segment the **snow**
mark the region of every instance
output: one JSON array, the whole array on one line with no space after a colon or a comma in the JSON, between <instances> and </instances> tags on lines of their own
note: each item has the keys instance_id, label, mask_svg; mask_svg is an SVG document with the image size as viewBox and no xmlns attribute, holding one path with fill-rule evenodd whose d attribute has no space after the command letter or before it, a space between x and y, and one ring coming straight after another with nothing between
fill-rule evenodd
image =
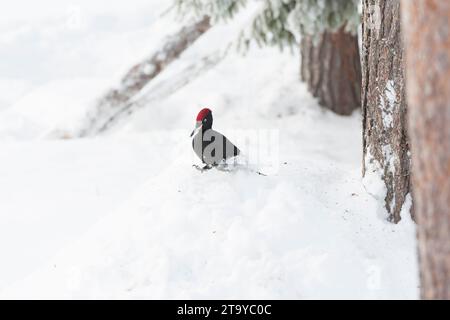
<instances>
[{"instance_id":1,"label":"snow","mask_svg":"<svg viewBox=\"0 0 450 320\"><path fill-rule=\"evenodd\" d=\"M197 42L142 92L141 100L147 102L131 116L123 120L107 134L88 139L56 140L50 134L56 130L70 132L81 123L97 97L126 70L118 60L125 61L131 66L148 54L154 43L144 44L146 34L162 33L161 25L175 24L157 37L156 42L180 27L170 14L149 22L144 33L144 17L149 12L163 12L166 8L154 1L149 4L137 1L145 10L125 11L124 15L136 17L137 24L125 24L134 49L118 57L109 57L109 69L88 68L123 44L101 41L102 50L93 50L91 59L74 59L69 69L64 69L68 60L60 61L54 75L34 68L29 76L15 73L15 67L4 77L15 77L28 89L11 96L0 94L0 101L8 101L8 107L0 112L0 156L3 160L0 169L0 253L0 298L126 298L206 298L267 298L418 299L418 277L414 223L407 216L397 225L387 222L382 213L385 198L373 197L371 193L379 194L383 190L366 190L361 177L361 118L357 113L350 117L341 117L321 109L298 80L298 55L273 49L252 48L244 57L227 45L240 34L236 26L217 25ZM267 163L253 161L252 165L269 174L263 177L248 170L198 172L191 165L198 162L192 150L189 135L194 126L196 113L203 107L209 107L214 113L214 127L233 141L250 157L253 152L266 154ZM195 72L199 57L217 56L221 57L208 68ZM86 3L81 12L91 12L82 21L101 14L103 7ZM54 20L56 7L33 18L44 25ZM13 32L17 22L0 28L6 30L18 49L24 42ZM104 19L114 19L125 5L116 4L104 14ZM117 39L118 28L107 27L102 30L106 38ZM98 25L86 22L83 33L97 32ZM241 26L250 20L248 14L238 16ZM84 47L84 40L73 40L70 45ZM0 49L0 59L12 53ZM403 209L412 204L409 196ZM58 38L52 50L57 51ZM54 62L52 55L46 63Z\"/></svg>"},{"instance_id":2,"label":"snow","mask_svg":"<svg viewBox=\"0 0 450 320\"><path fill-rule=\"evenodd\" d=\"M368 150L364 160L365 162L365 174L362 180L365 191L369 194L375 199L376 199L378 204L377 213L380 219L385 219L388 217L385 204L386 200L387 192L387 188L383 178L384 172L378 160L369 152ZM386 165L391 172L395 173L395 168L393 164L393 159L392 152L390 146L384 146L383 151L386 157L389 161ZM395 204L395 195L390 204L392 209Z\"/></svg>"},{"instance_id":3,"label":"snow","mask_svg":"<svg viewBox=\"0 0 450 320\"><path fill-rule=\"evenodd\" d=\"M24 94L25 94L28 89L30 85L26 80L23 80L3 78L4 79L0 79L0 90L1 94L0 103L0 112L10 106L11 102L19 98Z\"/></svg>"},{"instance_id":4,"label":"snow","mask_svg":"<svg viewBox=\"0 0 450 320\"><path fill-rule=\"evenodd\" d=\"M1 126L0 131L0 140L12 138L26 140L56 134L56 132L67 132L69 136L74 129L75 124L83 120L87 109L90 105L97 97L105 85L105 79L87 78L74 78L72 79L62 79L47 82L16 100L12 107L5 111L0 121Z\"/></svg>"},{"instance_id":5,"label":"snow","mask_svg":"<svg viewBox=\"0 0 450 320\"><path fill-rule=\"evenodd\" d=\"M1 183L0 188L1 197L0 206L0 232L2 259L0 270L0 288L22 278L41 264L47 262L57 251L62 250L72 241L81 235L97 221L127 198L133 188L143 183L153 170L157 168L157 160L152 153L152 142L140 137L126 138L111 140L95 139L88 141L44 141L32 142L28 141L2 142L0 152L2 163L0 170ZM147 158L153 157L153 162L139 161L137 154Z\"/></svg>"},{"instance_id":6,"label":"snow","mask_svg":"<svg viewBox=\"0 0 450 320\"><path fill-rule=\"evenodd\" d=\"M397 102L396 97L395 85L393 80L388 80L386 84L386 89L385 87L384 94L385 95L387 102L383 96L380 96L380 107L382 111L382 114L384 127L388 128L392 128L393 126L393 114Z\"/></svg>"}]
</instances>

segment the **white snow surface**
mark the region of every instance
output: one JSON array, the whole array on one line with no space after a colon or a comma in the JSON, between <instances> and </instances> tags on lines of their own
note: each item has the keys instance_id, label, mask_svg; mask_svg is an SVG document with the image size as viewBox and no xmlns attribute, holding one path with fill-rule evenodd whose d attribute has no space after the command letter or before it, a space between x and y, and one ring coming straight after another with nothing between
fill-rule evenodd
<instances>
[{"instance_id":1,"label":"white snow surface","mask_svg":"<svg viewBox=\"0 0 450 320\"><path fill-rule=\"evenodd\" d=\"M197 58L225 52L229 42L238 37L239 27L223 25L215 26L143 91L149 95L156 88L166 87L169 94L150 99L148 105L123 121L108 134L88 139L54 140L47 134L55 129L69 131L78 125L97 97L125 71L124 62L131 66L147 55L168 35L182 26L171 14L160 16L155 12L164 12L169 4L159 1L137 1L133 11L128 3L116 2L105 11L104 6L84 1L76 8L60 6L65 1L45 0L50 11L40 6L27 22L42 24L42 28L29 29L21 19L13 20L18 0L11 4L10 22L0 22L0 40L14 45L0 50L1 61L26 44L36 51L40 45L30 43L31 35L21 38L28 32L56 38L47 50L64 58L46 57L45 65L55 63L57 70L32 69L28 75L9 65L0 81L0 88L16 88L0 94L0 253L0 298L45 298L180 299L189 298L302 299L325 298L348 299L418 299L418 278L414 224L406 213L398 226L385 221L381 199L373 196L364 188L361 177L361 116L341 117L321 109L298 80L299 54L269 49L252 48L244 57L231 48L217 65L190 78L187 84L171 91L169 87L199 62ZM198 161L192 151L189 135L195 123L195 116L202 107L212 108L215 128L237 143L245 136L269 130L277 133L275 165L266 177L248 170L199 172L191 166ZM76 39L63 41L67 30L59 26L58 13L68 9L83 12ZM61 44L73 47L73 58L59 54ZM261 144L253 142L239 145L247 154ZM244 13L238 17L240 26L247 23L249 15ZM99 42L85 40L101 33ZM103 17L104 27L98 26L98 17ZM125 49L121 39L133 45ZM93 49L86 60L87 46ZM411 200L403 207L407 213Z\"/></svg>"}]
</instances>

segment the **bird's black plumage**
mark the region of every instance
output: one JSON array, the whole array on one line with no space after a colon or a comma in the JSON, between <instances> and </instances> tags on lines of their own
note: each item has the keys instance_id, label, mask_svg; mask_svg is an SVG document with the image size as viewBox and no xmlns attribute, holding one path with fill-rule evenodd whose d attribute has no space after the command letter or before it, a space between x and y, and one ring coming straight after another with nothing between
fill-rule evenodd
<instances>
[{"instance_id":1,"label":"bird's black plumage","mask_svg":"<svg viewBox=\"0 0 450 320\"><path fill-rule=\"evenodd\" d=\"M194 131L195 134L193 138L192 144L194 151L204 164L211 166L215 166L228 159L239 155L240 151L237 147L222 134L212 129L213 120L212 113L209 109L202 109L197 118L197 122L196 126L197 132Z\"/></svg>"}]
</instances>

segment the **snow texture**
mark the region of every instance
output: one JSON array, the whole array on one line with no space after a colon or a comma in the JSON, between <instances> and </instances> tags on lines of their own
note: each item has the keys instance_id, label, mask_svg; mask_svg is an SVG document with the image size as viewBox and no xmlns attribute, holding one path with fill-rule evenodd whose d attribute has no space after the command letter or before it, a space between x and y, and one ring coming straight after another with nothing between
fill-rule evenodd
<instances>
[{"instance_id":1,"label":"snow texture","mask_svg":"<svg viewBox=\"0 0 450 320\"><path fill-rule=\"evenodd\" d=\"M406 215L398 225L386 222L383 216L384 197L372 197L384 192L374 179L371 188L361 180L361 116L341 117L321 109L298 80L298 55L272 48L260 49L251 47L245 57L223 47L238 36L240 28L218 23L142 92L143 97L160 88L170 93L152 99L133 115L124 119L107 134L95 138L72 140L51 140L53 130L68 131L78 126L100 92L117 81L124 72L124 60L130 66L153 50L162 38L180 27L170 14L159 16L168 6L161 1L137 0L136 4L80 1L77 36L66 38L73 30L62 25L69 1L44 0L27 20L41 27L27 29L14 2L8 5L10 22L0 22L0 39L10 44L0 50L0 59L4 61L21 48L35 54L28 73L22 75L15 59L9 68L2 67L0 83L16 87L14 94L0 92L5 108L0 113L0 195L0 253L0 298L13 298L208 298L299 298L418 299L418 279L414 223ZM254 168L266 169L267 177L248 170L198 172L191 166L199 163L192 151L189 135L195 124L195 116L202 107L210 107L214 116L214 127L234 142L248 155L261 149L260 136L274 137L264 158L270 165L255 161ZM205 72L189 77L189 68L201 58L218 52L227 52L220 61ZM244 13L238 17L241 26L252 20ZM187 79L183 86L174 86L181 76ZM52 70L34 66L38 59ZM48 58L40 51L45 41ZM403 210L411 205L410 196Z\"/></svg>"},{"instance_id":2,"label":"snow texture","mask_svg":"<svg viewBox=\"0 0 450 320\"><path fill-rule=\"evenodd\" d=\"M382 110L384 127L388 128L392 128L393 124L393 114L397 102L396 97L395 85L393 80L389 80L386 85L386 87L384 91L384 96L380 94L380 107Z\"/></svg>"}]
</instances>

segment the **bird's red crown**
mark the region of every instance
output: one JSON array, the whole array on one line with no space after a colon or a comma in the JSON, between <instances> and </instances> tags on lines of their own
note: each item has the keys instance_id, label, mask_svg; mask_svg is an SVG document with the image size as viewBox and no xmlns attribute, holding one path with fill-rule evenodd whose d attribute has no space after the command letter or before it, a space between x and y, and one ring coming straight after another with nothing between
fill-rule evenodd
<instances>
[{"instance_id":1,"label":"bird's red crown","mask_svg":"<svg viewBox=\"0 0 450 320\"><path fill-rule=\"evenodd\" d=\"M203 109L199 112L197 116L196 121L203 121L204 118L210 113L211 113L211 110L207 108L205 108Z\"/></svg>"}]
</instances>

